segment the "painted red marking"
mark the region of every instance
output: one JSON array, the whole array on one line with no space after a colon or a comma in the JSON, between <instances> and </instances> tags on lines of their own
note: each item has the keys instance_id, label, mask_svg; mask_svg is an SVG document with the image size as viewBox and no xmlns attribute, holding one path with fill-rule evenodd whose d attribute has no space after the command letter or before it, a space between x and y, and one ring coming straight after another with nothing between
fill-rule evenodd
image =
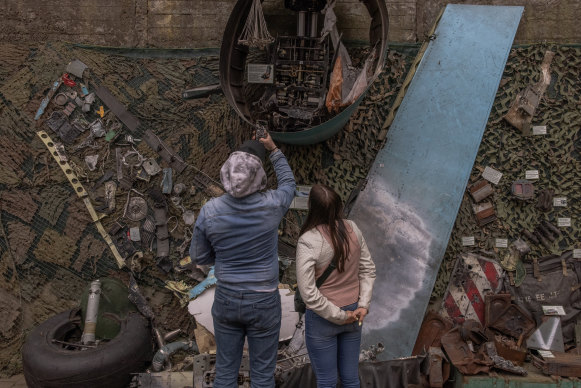
<instances>
[{"instance_id":1,"label":"painted red marking","mask_svg":"<svg viewBox=\"0 0 581 388\"><path fill-rule=\"evenodd\" d=\"M473 281L469 277L464 280L463 287L470 302L478 318L483 325L484 323L484 319L485 305L484 300Z\"/></svg>"},{"instance_id":2,"label":"painted red marking","mask_svg":"<svg viewBox=\"0 0 581 388\"><path fill-rule=\"evenodd\" d=\"M445 308L448 313L448 314L453 321L459 323L463 323L465 319L462 316L462 314L457 305L450 291L448 294L445 300L444 304Z\"/></svg>"}]
</instances>

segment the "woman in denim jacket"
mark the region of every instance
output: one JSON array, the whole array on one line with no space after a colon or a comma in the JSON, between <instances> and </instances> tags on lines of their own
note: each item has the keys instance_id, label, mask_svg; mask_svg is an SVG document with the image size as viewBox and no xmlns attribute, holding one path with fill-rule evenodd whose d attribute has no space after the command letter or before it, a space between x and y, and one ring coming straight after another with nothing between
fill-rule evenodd
<instances>
[{"instance_id":1,"label":"woman in denim jacket","mask_svg":"<svg viewBox=\"0 0 581 388\"><path fill-rule=\"evenodd\" d=\"M338 194L328 186L318 184L312 187L309 197L309 211L306 222L301 229L297 249L297 278L299 290L307 308L305 316L306 345L319 388L336 387L338 373L344 388L359 388L358 366L361 338L361 326L368 311L375 277L375 266L360 230L354 222L342 218L343 205ZM336 267L320 287L316 288L316 280L325 270L332 261Z\"/></svg>"}]
</instances>

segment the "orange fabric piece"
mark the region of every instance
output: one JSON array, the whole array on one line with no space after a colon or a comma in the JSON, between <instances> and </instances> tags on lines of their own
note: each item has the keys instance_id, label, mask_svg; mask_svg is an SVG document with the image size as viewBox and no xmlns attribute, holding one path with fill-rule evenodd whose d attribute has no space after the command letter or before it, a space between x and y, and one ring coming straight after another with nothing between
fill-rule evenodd
<instances>
[{"instance_id":1,"label":"orange fabric piece","mask_svg":"<svg viewBox=\"0 0 581 388\"><path fill-rule=\"evenodd\" d=\"M336 60L333 69L330 80L329 90L326 97L326 106L329 113L331 113L334 111L338 112L341 106L342 98L342 88L343 80L342 67L341 56L339 55Z\"/></svg>"}]
</instances>

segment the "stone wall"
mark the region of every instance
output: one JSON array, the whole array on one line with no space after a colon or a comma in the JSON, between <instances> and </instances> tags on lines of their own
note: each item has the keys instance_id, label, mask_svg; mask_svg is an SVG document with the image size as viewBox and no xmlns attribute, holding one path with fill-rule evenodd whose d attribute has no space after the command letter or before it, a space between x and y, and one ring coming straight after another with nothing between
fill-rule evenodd
<instances>
[{"instance_id":1,"label":"stone wall","mask_svg":"<svg viewBox=\"0 0 581 388\"><path fill-rule=\"evenodd\" d=\"M581 1L577 0L458 0L453 3L488 5L516 5L525 6L525 11L521 20L515 39L516 43L544 42L581 43L581 30L578 26L581 15ZM441 0L415 0L417 7L417 13L422 16L417 18L416 29L418 40L423 40L433 24L437 16L444 5L452 2Z\"/></svg>"},{"instance_id":2,"label":"stone wall","mask_svg":"<svg viewBox=\"0 0 581 388\"><path fill-rule=\"evenodd\" d=\"M64 41L110 46L169 47L187 48L218 47L228 18L236 0L28 0L0 0L0 40L13 42ZM553 41L558 42L581 42L581 30L575 25L581 18L581 2L574 0L457 0L456 3L499 5L526 5L526 9L517 34L517 42ZM414 42L423 40L441 9L449 1L439 0L387 0L390 21L389 40L399 42ZM366 41L368 36L369 18L366 9L359 0L337 0L336 11L345 40ZM282 0L264 0L264 8L268 25L274 34L283 28L294 26L294 15L282 7Z\"/></svg>"}]
</instances>

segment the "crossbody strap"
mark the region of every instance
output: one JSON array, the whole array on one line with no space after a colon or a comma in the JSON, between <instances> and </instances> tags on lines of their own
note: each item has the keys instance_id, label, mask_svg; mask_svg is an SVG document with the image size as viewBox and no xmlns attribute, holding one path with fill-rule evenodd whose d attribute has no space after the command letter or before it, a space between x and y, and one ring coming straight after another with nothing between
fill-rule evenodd
<instances>
[{"instance_id":1,"label":"crossbody strap","mask_svg":"<svg viewBox=\"0 0 581 388\"><path fill-rule=\"evenodd\" d=\"M316 287L319 288L321 287L324 282L336 267L335 263L336 262L332 261L331 262L326 269L322 275L317 279L316 283Z\"/></svg>"}]
</instances>

